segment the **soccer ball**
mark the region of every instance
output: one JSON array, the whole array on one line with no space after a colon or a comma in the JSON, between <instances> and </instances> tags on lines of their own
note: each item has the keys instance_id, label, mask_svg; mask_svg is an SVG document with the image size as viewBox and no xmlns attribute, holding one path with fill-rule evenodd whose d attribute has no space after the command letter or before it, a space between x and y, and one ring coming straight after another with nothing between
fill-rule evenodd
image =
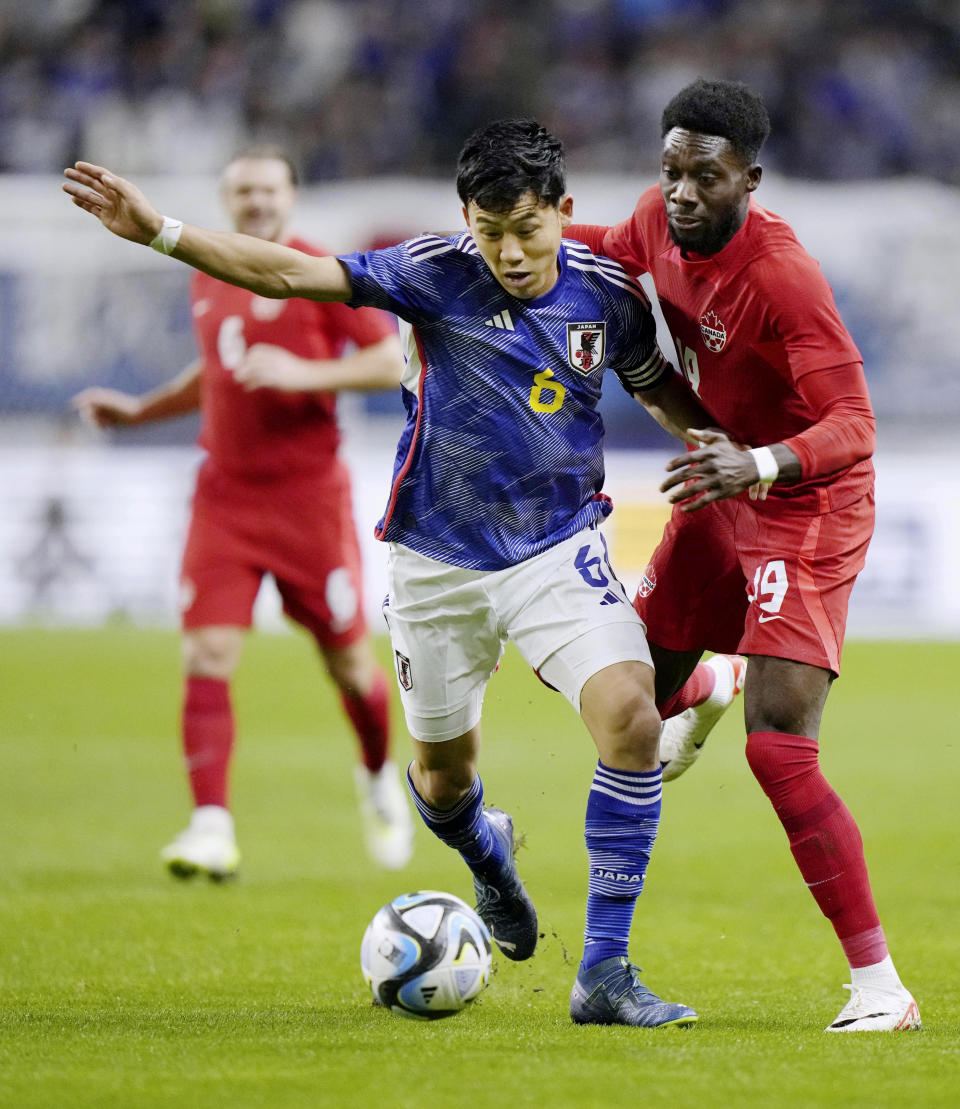
<instances>
[{"instance_id":1,"label":"soccer ball","mask_svg":"<svg viewBox=\"0 0 960 1109\"><path fill-rule=\"evenodd\" d=\"M436 891L420 891L401 895L381 908L367 927L361 946L361 967L376 1003L404 1016L415 1019L436 1019L456 1014L475 998L489 981L491 964L491 941L488 929L472 908L454 895Z\"/></svg>"}]
</instances>

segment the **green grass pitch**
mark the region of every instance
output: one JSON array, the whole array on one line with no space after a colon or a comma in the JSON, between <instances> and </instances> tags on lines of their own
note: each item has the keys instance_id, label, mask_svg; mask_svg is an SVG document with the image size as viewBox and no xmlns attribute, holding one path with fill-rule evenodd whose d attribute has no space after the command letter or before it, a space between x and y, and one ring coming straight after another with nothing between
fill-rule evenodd
<instances>
[{"instance_id":1,"label":"green grass pitch","mask_svg":"<svg viewBox=\"0 0 960 1109\"><path fill-rule=\"evenodd\" d=\"M860 821L880 910L899 970L921 1004L923 1032L890 1036L825 1036L822 1030L844 1002L845 964L833 935L798 878L781 829L744 763L740 706L721 722L695 770L667 788L660 836L634 923L632 952L652 989L698 1008L701 1023L690 1031L577 1028L567 1018L567 1001L579 955L586 880L581 824L594 757L586 731L565 702L541 686L512 653L487 690L483 768L487 800L509 809L528 840L518 859L546 933L534 960L518 965L497 956L491 985L468 1011L451 1020L419 1025L374 1008L359 970L359 944L366 923L380 905L404 890L433 887L471 898L467 872L457 858L418 827L415 861L399 875L372 870L361 851L351 775L353 743L308 645L301 636L252 636L235 687L240 730L233 796L244 870L233 884L179 883L162 872L157 850L184 825L189 810L176 737L179 686L176 636L119 627L100 631L7 631L0 633L0 812L3 852L0 905L0 1105L15 1107L550 1106L802 1107L955 1106L960 1102L960 986L958 980L960 706L951 677L960 670L960 644L851 644L827 709L822 745L825 770ZM404 761L409 746L397 711L397 758Z\"/></svg>"}]
</instances>

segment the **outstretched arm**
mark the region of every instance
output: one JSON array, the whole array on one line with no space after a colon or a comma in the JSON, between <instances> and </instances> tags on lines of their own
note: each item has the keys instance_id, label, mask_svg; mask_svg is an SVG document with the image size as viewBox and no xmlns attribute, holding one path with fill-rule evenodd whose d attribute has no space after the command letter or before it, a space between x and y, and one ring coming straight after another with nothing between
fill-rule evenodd
<instances>
[{"instance_id":1,"label":"outstretched arm","mask_svg":"<svg viewBox=\"0 0 960 1109\"><path fill-rule=\"evenodd\" d=\"M95 427L130 426L183 415L198 409L200 402L200 379L203 362L197 359L174 378L148 393L138 396L103 387L88 388L73 397L71 403L85 422Z\"/></svg>"},{"instance_id":2,"label":"outstretched arm","mask_svg":"<svg viewBox=\"0 0 960 1109\"><path fill-rule=\"evenodd\" d=\"M348 301L352 292L350 279L346 271L335 258L312 256L285 246L237 233L210 231L184 224L179 231L175 228L165 231L164 252L218 279L250 290L262 296L277 298L303 297L320 301ZM64 171L68 179L63 188L77 206L98 218L105 227L118 236L143 245L152 245L164 230L164 218L137 187L103 167L78 161L74 167Z\"/></svg>"}]
</instances>

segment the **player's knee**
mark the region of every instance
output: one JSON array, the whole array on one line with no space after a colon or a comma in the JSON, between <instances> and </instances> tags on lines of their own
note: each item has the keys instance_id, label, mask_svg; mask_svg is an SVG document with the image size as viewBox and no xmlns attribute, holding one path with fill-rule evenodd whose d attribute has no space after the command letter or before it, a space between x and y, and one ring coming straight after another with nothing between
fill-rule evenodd
<instances>
[{"instance_id":1,"label":"player's knee","mask_svg":"<svg viewBox=\"0 0 960 1109\"><path fill-rule=\"evenodd\" d=\"M658 747L661 719L652 701L643 691L635 690L612 699L605 708L603 724L606 735L606 750L609 758L613 752L628 762L637 757L653 757Z\"/></svg>"},{"instance_id":2,"label":"player's knee","mask_svg":"<svg viewBox=\"0 0 960 1109\"><path fill-rule=\"evenodd\" d=\"M821 716L832 679L829 671L784 659L760 658L751 663L750 689L746 692L745 719L748 733L756 732L779 733L786 735L814 736L818 734Z\"/></svg>"},{"instance_id":3,"label":"player's knee","mask_svg":"<svg viewBox=\"0 0 960 1109\"><path fill-rule=\"evenodd\" d=\"M185 673L192 677L206 677L227 680L231 678L238 662L242 643L242 634L238 628L205 628L188 632L183 636L182 654Z\"/></svg>"},{"instance_id":4,"label":"player's knee","mask_svg":"<svg viewBox=\"0 0 960 1109\"><path fill-rule=\"evenodd\" d=\"M627 695L615 700L611 707L611 713L618 730L641 741L658 738L661 720L653 700L644 690L634 689Z\"/></svg>"},{"instance_id":5,"label":"player's knee","mask_svg":"<svg viewBox=\"0 0 960 1109\"><path fill-rule=\"evenodd\" d=\"M346 652L326 652L324 660L328 674L337 687L348 696L365 696L374 685L378 669L370 653Z\"/></svg>"},{"instance_id":6,"label":"player's knee","mask_svg":"<svg viewBox=\"0 0 960 1109\"><path fill-rule=\"evenodd\" d=\"M792 734L799 734L806 729L808 721L804 706L787 703L778 704L773 703L752 709L745 713L747 732L762 732Z\"/></svg>"}]
</instances>

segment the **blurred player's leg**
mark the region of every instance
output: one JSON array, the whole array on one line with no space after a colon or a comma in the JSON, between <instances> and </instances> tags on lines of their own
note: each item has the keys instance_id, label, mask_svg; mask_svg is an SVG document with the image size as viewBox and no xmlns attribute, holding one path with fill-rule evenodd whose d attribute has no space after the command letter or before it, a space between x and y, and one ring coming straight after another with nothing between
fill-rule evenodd
<instances>
[{"instance_id":1,"label":"blurred player's leg","mask_svg":"<svg viewBox=\"0 0 960 1109\"><path fill-rule=\"evenodd\" d=\"M411 858L413 847L413 829L408 800L396 766L388 757L390 736L389 695L386 676L375 660L368 637L364 636L345 647L320 646L326 665L339 690L343 706L357 736L362 762L355 767L355 780L367 852L374 861L388 869L401 869Z\"/></svg>"},{"instance_id":2,"label":"blurred player's leg","mask_svg":"<svg viewBox=\"0 0 960 1109\"><path fill-rule=\"evenodd\" d=\"M362 562L350 507L349 487L342 472L340 484L318 496L313 483L297 493L284 520L277 522L277 532L284 536L283 557L268 563L283 599L284 612L312 634L358 741L361 760L354 773L366 852L376 863L391 870L405 867L413 851L413 826L407 797L396 765L389 760L390 730L390 696L387 678L374 655L364 616Z\"/></svg>"},{"instance_id":3,"label":"blurred player's leg","mask_svg":"<svg viewBox=\"0 0 960 1109\"><path fill-rule=\"evenodd\" d=\"M179 878L201 873L218 880L232 876L239 866L240 855L236 844L232 817L228 810L229 768L234 745L235 723L228 685L242 652L243 630L237 627L217 626L191 629L184 633L185 686L182 719L182 738L185 763L195 807L190 826L160 853L169 870Z\"/></svg>"},{"instance_id":4,"label":"blurred player's leg","mask_svg":"<svg viewBox=\"0 0 960 1109\"><path fill-rule=\"evenodd\" d=\"M686 771L698 757L709 734L743 688L747 664L745 659L736 655L715 655L704 663L699 664L681 692L689 698L689 706L663 721L660 738L660 753L664 781L671 781Z\"/></svg>"},{"instance_id":5,"label":"blurred player's leg","mask_svg":"<svg viewBox=\"0 0 960 1109\"><path fill-rule=\"evenodd\" d=\"M371 858L386 869L401 869L410 861L413 849L413 828L406 792L403 788L398 768L391 760L386 760L375 774L360 763L355 767L354 774L359 806L364 828L366 849Z\"/></svg>"}]
</instances>

